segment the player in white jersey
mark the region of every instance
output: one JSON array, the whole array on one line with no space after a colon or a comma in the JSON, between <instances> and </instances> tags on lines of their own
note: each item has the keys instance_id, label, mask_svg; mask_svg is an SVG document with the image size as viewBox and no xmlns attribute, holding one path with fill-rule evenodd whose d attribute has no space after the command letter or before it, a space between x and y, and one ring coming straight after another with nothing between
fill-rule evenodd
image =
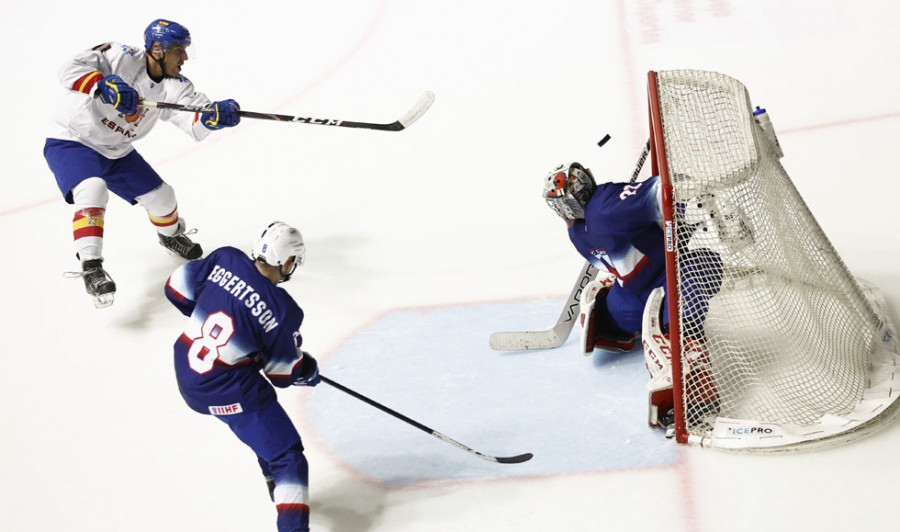
<instances>
[{"instance_id":1,"label":"player in white jersey","mask_svg":"<svg viewBox=\"0 0 900 532\"><path fill-rule=\"evenodd\" d=\"M95 298L95 305L101 307L111 305L116 285L102 266L104 218L110 191L132 204L142 204L156 229L162 246L188 260L202 257L202 248L185 236L185 222L179 215L174 191L134 149L133 142L145 136L160 119L171 122L199 142L212 131L236 125L240 122L239 105L233 100L212 102L181 74L182 65L189 59L190 33L183 25L158 18L145 29L143 49L112 42L105 43L78 54L62 66L59 73L60 82L66 89L44 148L44 155L66 201L74 206L73 231L75 246L87 292ZM195 114L139 106L142 99L210 107L211 113Z\"/></svg>"}]
</instances>

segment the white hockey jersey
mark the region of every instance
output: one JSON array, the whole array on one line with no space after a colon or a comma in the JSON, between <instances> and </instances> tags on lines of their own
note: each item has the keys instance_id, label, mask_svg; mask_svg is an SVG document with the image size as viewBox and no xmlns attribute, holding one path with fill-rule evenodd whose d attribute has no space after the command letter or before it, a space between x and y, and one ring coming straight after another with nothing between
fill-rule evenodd
<instances>
[{"instance_id":1,"label":"white hockey jersey","mask_svg":"<svg viewBox=\"0 0 900 532\"><path fill-rule=\"evenodd\" d=\"M147 73L144 50L117 43L109 42L81 53L63 65L59 72L59 79L66 92L59 105L49 137L81 143L111 159L124 157L134 149L131 143L147 134L160 119L171 122L199 141L211 132L201 124L196 114L173 110L139 107L136 115L127 117L93 95L97 84L106 75L117 74L146 100L205 106L211 102L204 93L196 92L192 83L184 77L176 78L166 77L160 82L153 81Z\"/></svg>"}]
</instances>

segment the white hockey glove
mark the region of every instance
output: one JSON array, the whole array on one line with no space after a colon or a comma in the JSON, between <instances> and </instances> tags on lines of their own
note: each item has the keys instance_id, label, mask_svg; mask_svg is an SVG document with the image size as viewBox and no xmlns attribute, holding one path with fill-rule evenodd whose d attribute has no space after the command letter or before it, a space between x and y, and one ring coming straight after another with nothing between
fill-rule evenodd
<instances>
[{"instance_id":1,"label":"white hockey glove","mask_svg":"<svg viewBox=\"0 0 900 532\"><path fill-rule=\"evenodd\" d=\"M707 248L719 252L726 251L737 252L754 243L753 233L747 217L740 208L723 195L703 194L689 199L684 203L684 211L683 218L686 224L697 225L697 229L693 234L688 245L689 249Z\"/></svg>"}]
</instances>

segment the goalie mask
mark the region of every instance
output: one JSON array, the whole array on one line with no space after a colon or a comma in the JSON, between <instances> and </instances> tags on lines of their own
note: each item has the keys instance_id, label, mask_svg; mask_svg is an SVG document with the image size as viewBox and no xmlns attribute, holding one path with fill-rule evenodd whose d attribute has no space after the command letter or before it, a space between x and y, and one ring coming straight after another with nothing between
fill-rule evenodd
<instances>
[{"instance_id":1,"label":"goalie mask","mask_svg":"<svg viewBox=\"0 0 900 532\"><path fill-rule=\"evenodd\" d=\"M294 261L290 271L286 273L282 270L281 275L281 282L288 281L298 266L303 265L305 258L305 246L302 236L298 230L280 221L276 221L266 226L254 244L252 252L252 258L263 263L281 268L293 258Z\"/></svg>"},{"instance_id":2,"label":"goalie mask","mask_svg":"<svg viewBox=\"0 0 900 532\"><path fill-rule=\"evenodd\" d=\"M572 163L561 165L549 173L545 181L543 192L543 196L548 205L562 218L571 221L584 217L584 207L596 189L596 184L592 174L589 169L576 162Z\"/></svg>"}]
</instances>

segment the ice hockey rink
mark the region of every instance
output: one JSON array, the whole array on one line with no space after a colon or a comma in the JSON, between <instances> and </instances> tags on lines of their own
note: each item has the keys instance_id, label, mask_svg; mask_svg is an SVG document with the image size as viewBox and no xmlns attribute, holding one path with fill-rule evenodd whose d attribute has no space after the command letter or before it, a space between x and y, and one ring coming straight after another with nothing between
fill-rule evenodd
<instances>
[{"instance_id":1,"label":"ice hockey rink","mask_svg":"<svg viewBox=\"0 0 900 532\"><path fill-rule=\"evenodd\" d=\"M144 28L155 16L173 19L189 27L197 50L182 72L213 99L235 98L245 110L374 122L399 119L426 89L437 95L432 108L402 133L247 120L198 144L165 122L136 147L176 190L180 210L206 251L230 244L249 251L255 231L273 219L299 226L307 242L307 264L286 287L305 310L304 347L320 360L321 373L487 455L535 454L530 462L506 466L479 459L327 386L283 390L279 396L302 435L310 465L311 529L318 532L899 530L894 489L900 477L900 424L839 448L805 453L749 455L683 447L646 427L645 367L641 353L580 355L574 334L557 350L500 353L487 347L490 332L552 327L583 262L569 243L563 225L539 197L543 176L558 163L578 160L602 180L628 180L647 135L646 72L682 68L720 71L744 82L754 103L768 109L786 154L782 163L850 270L882 288L896 324L900 307L896 207L900 184L891 162L900 133L898 3L889 1L559 0L552 2L379 0L223 1L164 5L16 2L4 8L2 174L3 365L0 371L0 531L185 532L275 530L275 514L254 457L218 420L188 410L176 388L170 349L185 320L164 298L162 286L179 262L161 248L143 210L112 196L105 223L105 265L119 286L113 307L95 310L80 281L62 275L78 269L71 240L71 207L63 202L40 151L61 89L56 69L75 52L111 40L140 46Z\"/></svg>"}]
</instances>

